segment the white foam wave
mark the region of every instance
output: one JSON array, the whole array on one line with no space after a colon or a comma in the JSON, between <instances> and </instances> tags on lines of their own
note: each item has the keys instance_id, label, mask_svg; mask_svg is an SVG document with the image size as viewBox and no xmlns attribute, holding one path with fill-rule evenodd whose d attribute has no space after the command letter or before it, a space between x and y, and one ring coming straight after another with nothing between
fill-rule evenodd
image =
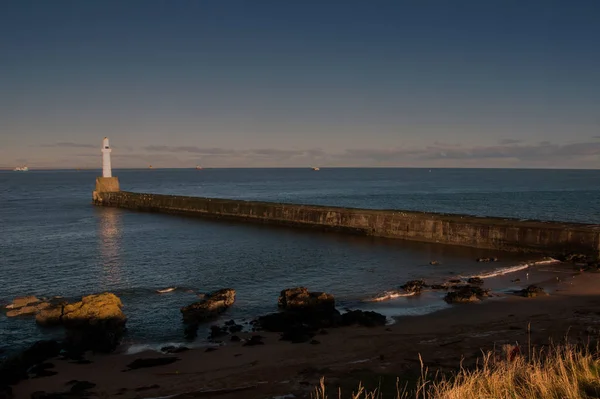
<instances>
[{"instance_id":1,"label":"white foam wave","mask_svg":"<svg viewBox=\"0 0 600 399\"><path fill-rule=\"evenodd\" d=\"M378 296L364 300L366 302L377 302L384 301L401 297L407 297L415 295L415 292L390 291L387 291L382 294Z\"/></svg>"},{"instance_id":2,"label":"white foam wave","mask_svg":"<svg viewBox=\"0 0 600 399\"><path fill-rule=\"evenodd\" d=\"M135 354L147 351L161 352L161 349L165 347L182 347L184 346L189 348L193 348L200 347L200 345L196 345L184 344L180 342L163 342L165 343L143 344L132 344L126 347L123 353L127 355Z\"/></svg>"},{"instance_id":3,"label":"white foam wave","mask_svg":"<svg viewBox=\"0 0 600 399\"><path fill-rule=\"evenodd\" d=\"M561 262L553 258L550 258L539 261L531 262L527 263L523 263L518 265L501 268L499 268L489 272L481 274L478 274L466 277L467 278L477 277L483 279L495 277L523 270L533 266L545 265L557 263Z\"/></svg>"}]
</instances>

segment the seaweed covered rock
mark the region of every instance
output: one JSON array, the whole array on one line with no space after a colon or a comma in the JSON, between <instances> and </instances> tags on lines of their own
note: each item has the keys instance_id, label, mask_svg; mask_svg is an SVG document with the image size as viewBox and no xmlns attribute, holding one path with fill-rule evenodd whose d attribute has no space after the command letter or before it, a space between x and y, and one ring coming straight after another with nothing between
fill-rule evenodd
<instances>
[{"instance_id":1,"label":"seaweed covered rock","mask_svg":"<svg viewBox=\"0 0 600 399\"><path fill-rule=\"evenodd\" d=\"M444 299L447 303L463 303L476 302L484 298L489 296L489 290L484 290L479 287L469 285L465 286L461 286L455 287L453 291L447 293Z\"/></svg>"},{"instance_id":2,"label":"seaweed covered rock","mask_svg":"<svg viewBox=\"0 0 600 399\"><path fill-rule=\"evenodd\" d=\"M526 288L518 292L518 294L524 297L533 298L531 297L543 296L547 295L543 288L539 287L535 285L531 285Z\"/></svg>"},{"instance_id":3,"label":"seaweed covered rock","mask_svg":"<svg viewBox=\"0 0 600 399\"><path fill-rule=\"evenodd\" d=\"M423 280L411 280L406 283L400 287L400 288L409 293L413 293L417 294L421 292L423 288L426 288L427 286Z\"/></svg>"},{"instance_id":4,"label":"seaweed covered rock","mask_svg":"<svg viewBox=\"0 0 600 399\"><path fill-rule=\"evenodd\" d=\"M208 295L202 300L191 304L180 309L185 323L195 324L209 320L217 316L225 311L235 303L236 290L230 288L226 288L214 292Z\"/></svg>"},{"instance_id":5,"label":"seaweed covered rock","mask_svg":"<svg viewBox=\"0 0 600 399\"><path fill-rule=\"evenodd\" d=\"M287 289L281 291L278 301L278 306L283 309L288 310L315 310L319 309L324 310L331 310L335 309L335 301L333 295L322 292L309 292L307 288L303 287L299 287L295 288Z\"/></svg>"}]
</instances>

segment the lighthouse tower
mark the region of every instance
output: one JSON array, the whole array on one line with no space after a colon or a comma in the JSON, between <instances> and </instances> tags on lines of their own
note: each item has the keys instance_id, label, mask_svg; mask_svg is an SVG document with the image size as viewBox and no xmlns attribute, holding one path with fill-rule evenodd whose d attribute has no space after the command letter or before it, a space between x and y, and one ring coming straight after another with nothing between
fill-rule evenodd
<instances>
[{"instance_id":1,"label":"lighthouse tower","mask_svg":"<svg viewBox=\"0 0 600 399\"><path fill-rule=\"evenodd\" d=\"M111 160L110 155L112 150L110 147L108 138L104 137L101 151L102 153L102 177L96 177L96 187L93 196L94 202L102 202L102 197L99 193L116 192L120 191L119 181L117 177L112 176Z\"/></svg>"},{"instance_id":2,"label":"lighthouse tower","mask_svg":"<svg viewBox=\"0 0 600 399\"><path fill-rule=\"evenodd\" d=\"M101 153L102 151L102 156L103 172L102 177L107 178L111 178L112 176L111 162L110 155L111 151L112 151L109 145L109 139L106 137L104 137L103 142L102 148Z\"/></svg>"}]
</instances>

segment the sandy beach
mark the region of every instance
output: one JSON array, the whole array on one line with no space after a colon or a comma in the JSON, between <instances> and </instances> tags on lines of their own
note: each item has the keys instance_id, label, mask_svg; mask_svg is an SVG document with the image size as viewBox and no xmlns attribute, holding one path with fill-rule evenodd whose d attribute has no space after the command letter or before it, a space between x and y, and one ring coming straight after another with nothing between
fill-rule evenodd
<instances>
[{"instance_id":1,"label":"sandy beach","mask_svg":"<svg viewBox=\"0 0 600 399\"><path fill-rule=\"evenodd\" d=\"M90 364L76 364L56 359L51 360L57 375L23 381L14 387L15 398L28 398L36 391L55 392L68 391L70 380L89 381L97 385L89 391L103 397L139 398L178 397L262 398L285 397L307 398L322 376L332 386L342 386L347 393L361 380L377 384L396 384L396 376L409 379L419 371L419 355L431 370L456 369L459 365L474 362L483 350L498 348L505 344L542 345L563 340L568 333L569 339L585 341L596 337L600 328L600 274L583 273L565 277L548 290L551 295L534 298L511 296L486 300L479 303L458 305L432 314L399 318L390 326L369 328L353 327L331 329L315 337L318 343L293 344L279 340L279 334L261 333L265 345L245 346L238 342L229 342L213 351L198 348L175 354L166 355L151 351L133 354L89 355ZM135 359L173 357L178 359L168 365L124 371ZM243 334L239 337L246 338L253 334Z\"/></svg>"}]
</instances>

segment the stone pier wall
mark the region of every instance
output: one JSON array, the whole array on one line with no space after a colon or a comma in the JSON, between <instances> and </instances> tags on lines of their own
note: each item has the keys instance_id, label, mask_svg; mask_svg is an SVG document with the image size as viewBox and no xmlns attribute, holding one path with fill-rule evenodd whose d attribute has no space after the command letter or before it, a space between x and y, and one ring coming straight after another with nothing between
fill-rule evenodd
<instances>
[{"instance_id":1,"label":"stone pier wall","mask_svg":"<svg viewBox=\"0 0 600 399\"><path fill-rule=\"evenodd\" d=\"M581 224L553 222L525 221L510 219L451 215L393 210L376 210L246 201L124 192L125 191L103 192L95 191L94 196L94 205L116 207L140 211L181 214L185 215L290 226L306 227L391 238L501 250L545 253L552 254L559 252L578 252L597 256L600 249L600 226Z\"/></svg>"}]
</instances>

